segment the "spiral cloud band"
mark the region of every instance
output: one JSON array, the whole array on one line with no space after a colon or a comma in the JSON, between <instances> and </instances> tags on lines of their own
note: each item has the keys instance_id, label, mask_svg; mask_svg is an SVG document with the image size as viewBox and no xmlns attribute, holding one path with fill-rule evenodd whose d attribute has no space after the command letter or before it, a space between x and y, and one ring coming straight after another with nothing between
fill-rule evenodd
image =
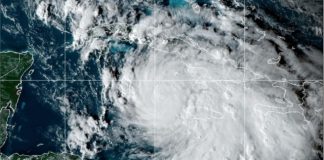
<instances>
[{"instance_id":1,"label":"spiral cloud band","mask_svg":"<svg viewBox=\"0 0 324 160\"><path fill-rule=\"evenodd\" d=\"M67 138L68 145L71 151L81 153L84 158L94 158L105 149L109 155L116 144L129 143L116 158L123 159L172 159L176 160L217 159L275 160L284 159L315 159L322 156L322 148L323 102L323 58L322 49L315 45L299 42L290 31L279 24L280 32L266 23L274 21L266 17L256 17L264 14L252 5L246 5L240 1L183 1L181 6L170 1L168 6L159 1L115 1L111 0L85 1L80 0L54 1L47 0L39 2L29 2L31 6L35 5L37 17L45 23L63 31L66 24L73 38L69 49L80 52L80 59L85 67L92 56L96 57L98 63L103 59L106 63L100 67L100 79L103 86L101 94L103 103L108 104L114 109L110 110L105 106L101 106L101 115L104 116L106 111L116 114L115 119L109 122L101 117L96 120L90 116L77 114L75 111L71 111L68 124L71 129ZM102 141L108 141L108 146L97 143L90 147L86 145L94 135ZM312 30L314 35L322 30Z\"/></svg>"}]
</instances>

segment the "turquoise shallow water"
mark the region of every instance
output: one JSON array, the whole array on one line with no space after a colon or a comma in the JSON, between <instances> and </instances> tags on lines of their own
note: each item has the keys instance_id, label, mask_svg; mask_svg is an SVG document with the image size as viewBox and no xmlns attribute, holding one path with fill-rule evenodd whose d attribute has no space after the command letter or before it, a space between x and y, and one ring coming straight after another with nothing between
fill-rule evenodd
<instances>
[{"instance_id":1,"label":"turquoise shallow water","mask_svg":"<svg viewBox=\"0 0 324 160\"><path fill-rule=\"evenodd\" d=\"M172 7L176 8L180 7L184 7L188 5L187 1L185 0L169 0L169 6Z\"/></svg>"}]
</instances>

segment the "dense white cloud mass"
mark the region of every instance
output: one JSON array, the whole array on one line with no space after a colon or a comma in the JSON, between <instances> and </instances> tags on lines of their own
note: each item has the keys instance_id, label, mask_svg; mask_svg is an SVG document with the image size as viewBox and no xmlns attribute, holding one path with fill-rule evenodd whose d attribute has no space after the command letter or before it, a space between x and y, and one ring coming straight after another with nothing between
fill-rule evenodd
<instances>
[{"instance_id":1,"label":"dense white cloud mass","mask_svg":"<svg viewBox=\"0 0 324 160\"><path fill-rule=\"evenodd\" d=\"M125 86L119 84L120 90L124 91L124 96L128 101L126 104L120 99L113 97L117 101L115 103L123 113L124 120L130 123L145 127L149 129L145 136L151 137L152 143L157 147L163 149L155 153L156 159L213 159L214 157L236 159L243 155L243 132L244 134L243 105L240 98L243 97L243 89L242 84L231 82L152 82L132 82Z\"/></svg>"},{"instance_id":2,"label":"dense white cloud mass","mask_svg":"<svg viewBox=\"0 0 324 160\"><path fill-rule=\"evenodd\" d=\"M294 159L303 160L315 158L319 154L316 145L321 144L320 133L322 123L323 89L322 82L306 80L322 79L323 55L320 51L313 47L300 44L292 47L284 38L271 31L262 29L256 22L243 16L250 14L250 10L243 11L241 3L235 3L236 9L230 8L215 0L209 8L189 1L188 6L181 8L166 8L149 2L133 1L82 1L68 0L64 2L46 1L39 2L35 13L43 21L61 28L63 19L68 19L68 25L73 36L72 48L81 51L81 57L85 64L93 51L108 50L110 41L128 41L137 45L136 49L129 51L125 56L122 67L118 69L118 77L110 67L102 68L103 96L117 108L120 124L125 127L134 125L145 130L140 134L144 138L128 137L132 144L144 139L156 148L150 158L183 160L192 159L229 159L268 160ZM86 157L95 157L98 150L87 148L88 136L95 134L108 141L110 133L101 129L110 127L100 118L98 122L90 117L79 116L72 112L69 121L71 129L68 138L69 147L73 150L77 149ZM136 154L123 156L135 157L144 155ZM49 5L54 6L50 14L48 9Z\"/></svg>"}]
</instances>

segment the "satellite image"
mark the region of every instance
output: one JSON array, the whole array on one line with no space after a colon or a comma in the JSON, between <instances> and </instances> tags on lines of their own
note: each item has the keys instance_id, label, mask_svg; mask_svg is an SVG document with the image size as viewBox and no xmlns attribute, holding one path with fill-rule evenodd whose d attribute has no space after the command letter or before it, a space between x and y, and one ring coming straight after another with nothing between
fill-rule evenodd
<instances>
[{"instance_id":1,"label":"satellite image","mask_svg":"<svg viewBox=\"0 0 324 160\"><path fill-rule=\"evenodd\" d=\"M323 67L323 0L0 0L0 160L323 160L323 112L324 106Z\"/></svg>"}]
</instances>

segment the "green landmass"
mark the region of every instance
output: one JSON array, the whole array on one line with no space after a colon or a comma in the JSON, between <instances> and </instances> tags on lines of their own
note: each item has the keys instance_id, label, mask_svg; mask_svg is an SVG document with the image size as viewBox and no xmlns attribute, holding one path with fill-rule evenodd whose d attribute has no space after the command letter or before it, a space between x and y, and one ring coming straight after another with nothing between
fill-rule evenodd
<instances>
[{"instance_id":1,"label":"green landmass","mask_svg":"<svg viewBox=\"0 0 324 160\"><path fill-rule=\"evenodd\" d=\"M24 155L14 154L10 156L9 157L2 154L1 156L0 154L0 160L77 160L81 159L77 156L69 154L63 153L57 154L59 153L48 152L50 153L45 153L41 155Z\"/></svg>"},{"instance_id":2,"label":"green landmass","mask_svg":"<svg viewBox=\"0 0 324 160\"><path fill-rule=\"evenodd\" d=\"M7 120L10 115L10 111L13 112L15 111L17 102L19 97L19 89L17 89L18 85L20 84L20 80L22 76L28 69L32 65L33 61L32 55L28 53L22 53L22 54L14 52L0 52L0 109L0 147L4 143L7 137Z\"/></svg>"},{"instance_id":3,"label":"green landmass","mask_svg":"<svg viewBox=\"0 0 324 160\"><path fill-rule=\"evenodd\" d=\"M29 69L33 62L33 58L31 54L27 52L23 53L12 52L0 52L0 113L0 148L4 143L7 137L7 121L10 116L16 110L17 104L21 90L20 83L21 85L21 78L28 69ZM75 160L80 159L79 157L74 155L63 153L58 153L48 152L50 153L45 153L41 155L25 155L15 154L8 156L0 153L0 160Z\"/></svg>"},{"instance_id":4,"label":"green landmass","mask_svg":"<svg viewBox=\"0 0 324 160\"><path fill-rule=\"evenodd\" d=\"M10 110L4 108L0 110L0 146L2 146L5 141L7 137L7 120L10 114Z\"/></svg>"},{"instance_id":5,"label":"green landmass","mask_svg":"<svg viewBox=\"0 0 324 160\"><path fill-rule=\"evenodd\" d=\"M16 109L16 104L18 100L19 96L17 86L20 84L22 75L25 73L32 64L33 63L33 59L31 54L27 52L26 53L6 52L0 52L0 92L1 90L0 97L0 105L1 109L9 106L6 104L10 103L10 107L14 110Z\"/></svg>"}]
</instances>

